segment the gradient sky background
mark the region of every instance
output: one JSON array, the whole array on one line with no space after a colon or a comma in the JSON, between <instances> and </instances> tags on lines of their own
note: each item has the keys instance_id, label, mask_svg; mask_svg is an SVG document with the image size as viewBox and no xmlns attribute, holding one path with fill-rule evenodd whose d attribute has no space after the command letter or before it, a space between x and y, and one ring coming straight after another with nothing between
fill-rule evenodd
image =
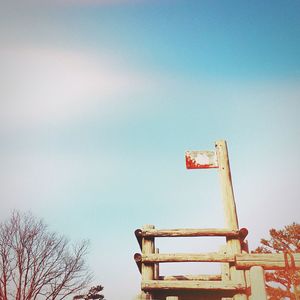
<instances>
[{"instance_id":1,"label":"gradient sky background","mask_svg":"<svg viewBox=\"0 0 300 300\"><path fill-rule=\"evenodd\" d=\"M104 294L108 300L132 299L139 289L140 280L138 271L132 257L139 250L133 231L145 224L154 224L159 228L194 227L223 227L224 223L217 172L213 170L186 171L184 160L184 150L214 150L214 141L222 138L228 141L232 173L240 225L249 229L249 242L251 250L257 246L261 237L267 237L270 227L280 228L300 219L299 153L300 141L300 1L281 1L215 1L79 0L8 0L0 0L0 33L1 37L0 60L0 172L1 220L7 218L13 209L29 210L49 224L50 229L65 234L72 240L90 239L89 263L95 274L95 282L105 286ZM218 245L210 240L198 241L185 239L174 242L158 241L161 252L218 251ZM188 272L189 268L178 269L162 268L163 274ZM199 273L198 266L192 265L190 271Z\"/></svg>"}]
</instances>

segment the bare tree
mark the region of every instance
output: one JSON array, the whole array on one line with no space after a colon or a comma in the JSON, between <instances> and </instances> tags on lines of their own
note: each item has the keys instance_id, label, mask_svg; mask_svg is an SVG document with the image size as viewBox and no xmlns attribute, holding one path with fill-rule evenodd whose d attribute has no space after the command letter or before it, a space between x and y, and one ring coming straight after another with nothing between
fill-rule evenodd
<instances>
[{"instance_id":1,"label":"bare tree","mask_svg":"<svg viewBox=\"0 0 300 300\"><path fill-rule=\"evenodd\" d=\"M42 299L46 300L63 299L69 295L79 292L89 284L91 280L91 274L86 266L84 258L86 254L87 247L87 243L83 241L79 244L72 246L64 236L49 231L47 227L42 220L38 220L30 214L21 214L18 212L14 212L9 220L0 224L0 300L6 300L10 299L21 300L29 300Z\"/></svg>"}]
</instances>

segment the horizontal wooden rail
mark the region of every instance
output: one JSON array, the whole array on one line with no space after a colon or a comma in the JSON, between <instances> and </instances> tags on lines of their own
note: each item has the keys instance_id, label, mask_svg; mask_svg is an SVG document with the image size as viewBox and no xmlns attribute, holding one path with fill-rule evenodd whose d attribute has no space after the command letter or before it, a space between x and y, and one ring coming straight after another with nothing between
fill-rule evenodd
<instances>
[{"instance_id":1,"label":"horizontal wooden rail","mask_svg":"<svg viewBox=\"0 0 300 300\"><path fill-rule=\"evenodd\" d=\"M164 290L182 290L215 291L241 291L245 290L245 286L239 283L235 283L231 281L195 281L183 280L177 281L155 280L146 280L148 281L143 281L141 286L143 291Z\"/></svg>"},{"instance_id":2,"label":"horizontal wooden rail","mask_svg":"<svg viewBox=\"0 0 300 300\"><path fill-rule=\"evenodd\" d=\"M156 254L145 254L135 253L134 258L140 271L141 271L141 264L144 263L148 264L155 263L187 262L206 262L235 263L236 268L241 270L245 269L249 269L253 266L260 266L267 270L275 270L288 268L286 267L300 269L300 253L293 253L293 260L290 255L285 258L285 256L283 253L251 254L247 254L227 255L213 252L211 253L200 254L188 253Z\"/></svg>"},{"instance_id":3,"label":"horizontal wooden rail","mask_svg":"<svg viewBox=\"0 0 300 300\"><path fill-rule=\"evenodd\" d=\"M192 253L183 253L161 254L141 254L137 253L133 256L136 262L149 263L156 263L179 262L235 262L235 258L234 255L228 255L217 253L196 254Z\"/></svg>"},{"instance_id":4,"label":"horizontal wooden rail","mask_svg":"<svg viewBox=\"0 0 300 300\"><path fill-rule=\"evenodd\" d=\"M186 280L211 281L219 281L223 278L220 277L222 276L218 274L212 275L208 274L204 274L202 275L185 275L163 276L159 276L158 280L170 280L175 281L182 280Z\"/></svg>"},{"instance_id":5,"label":"horizontal wooden rail","mask_svg":"<svg viewBox=\"0 0 300 300\"><path fill-rule=\"evenodd\" d=\"M211 228L207 229L151 229L147 230L137 229L135 232L136 238L137 236L138 242L143 237L190 237L211 236L222 236L230 238L238 238L244 240L248 233L248 230L245 228L238 230L222 229Z\"/></svg>"},{"instance_id":6,"label":"horizontal wooden rail","mask_svg":"<svg viewBox=\"0 0 300 300\"><path fill-rule=\"evenodd\" d=\"M253 266L260 266L264 268L266 270L270 270L283 269L287 267L286 262L286 260L283 253L274 253L260 254L256 253L258 254L248 254L236 255L236 265L237 269L249 269ZM293 266L297 269L300 269L300 253L293 253L293 257L295 266ZM292 266L291 256L290 258L288 255L287 260L289 266Z\"/></svg>"}]
</instances>

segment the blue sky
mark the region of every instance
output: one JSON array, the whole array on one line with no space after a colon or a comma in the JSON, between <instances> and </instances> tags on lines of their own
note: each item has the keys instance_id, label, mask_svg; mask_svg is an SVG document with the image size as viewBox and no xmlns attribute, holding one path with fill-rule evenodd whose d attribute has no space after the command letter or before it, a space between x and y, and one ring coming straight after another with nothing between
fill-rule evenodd
<instances>
[{"instance_id":1,"label":"blue sky","mask_svg":"<svg viewBox=\"0 0 300 300\"><path fill-rule=\"evenodd\" d=\"M155 224L158 228L191 227L223 227L224 223L217 173L213 170L186 171L184 163L184 150L213 150L215 141L222 138L228 141L240 225L249 229L250 248L255 248L271 227L279 228L299 219L299 191L300 82L300 5L298 1L132 1L128 0L102 1L59 0L51 1L15 1L1 2L0 23L1 46L0 51L0 161L0 190L2 202L1 219L8 217L12 209L29 210L46 221L52 229L64 233L72 239L90 239L89 262L95 273L95 281L105 286L105 296L111 300L132 299L138 291L140 279L131 255L139 250L132 231L144 224ZM200 243L186 239L177 243L158 241L162 252L218 250L218 245L207 241ZM196 265L184 271L199 272ZM181 273L170 267L162 271Z\"/></svg>"}]
</instances>

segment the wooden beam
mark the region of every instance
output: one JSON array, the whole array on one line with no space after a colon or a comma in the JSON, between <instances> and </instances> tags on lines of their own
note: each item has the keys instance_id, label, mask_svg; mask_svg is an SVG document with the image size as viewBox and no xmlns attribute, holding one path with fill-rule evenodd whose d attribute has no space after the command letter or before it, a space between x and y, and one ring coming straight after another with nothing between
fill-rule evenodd
<instances>
[{"instance_id":1,"label":"wooden beam","mask_svg":"<svg viewBox=\"0 0 300 300\"><path fill-rule=\"evenodd\" d=\"M228 152L227 145L226 141L220 140L215 143L217 157L219 168L219 173L221 186L221 190L225 215L225 221L228 229L233 230L238 230L239 228L238 220L234 195L232 181ZM241 245L240 240L227 237L227 249L228 253L233 255L241 253ZM237 271L235 266L232 263L230 266L230 279L241 284L246 285L245 276L244 271ZM234 300L246 300L247 296L243 294L238 294L233 297Z\"/></svg>"},{"instance_id":2,"label":"wooden beam","mask_svg":"<svg viewBox=\"0 0 300 300\"><path fill-rule=\"evenodd\" d=\"M228 275L230 274L229 269L229 263L221 263L221 279L226 281L230 280L230 276ZM222 245L220 249L220 253L224 254L222 255L227 255L227 247L226 245Z\"/></svg>"},{"instance_id":3,"label":"wooden beam","mask_svg":"<svg viewBox=\"0 0 300 300\"><path fill-rule=\"evenodd\" d=\"M220 177L221 189L225 214L225 218L228 229L234 230L238 230L239 226L238 225L238 221L235 202L231 174L229 160L227 146L226 142L224 140L216 141L216 150L219 167L219 173Z\"/></svg>"},{"instance_id":4,"label":"wooden beam","mask_svg":"<svg viewBox=\"0 0 300 300\"><path fill-rule=\"evenodd\" d=\"M159 279L160 269L159 263L156 263L154 266L154 279L157 280ZM156 248L155 251L156 254L160 253L159 252L159 248Z\"/></svg>"},{"instance_id":5,"label":"wooden beam","mask_svg":"<svg viewBox=\"0 0 300 300\"><path fill-rule=\"evenodd\" d=\"M158 280L171 280L175 281L180 280L186 280L211 281L220 281L221 279L221 275L217 274L213 275L207 274L203 274L199 275L183 275L165 276L159 276Z\"/></svg>"},{"instance_id":6,"label":"wooden beam","mask_svg":"<svg viewBox=\"0 0 300 300\"><path fill-rule=\"evenodd\" d=\"M154 238L148 237L144 237L142 240L142 253L145 255L151 254L155 252L155 249ZM142 263L141 275L142 279L143 280L153 280L154 278L154 264L150 265ZM151 294L151 293L147 294L143 294L143 296L147 299L152 300L153 298ZM154 225L146 225L145 224L144 229L153 229L154 227Z\"/></svg>"},{"instance_id":7,"label":"wooden beam","mask_svg":"<svg viewBox=\"0 0 300 300\"><path fill-rule=\"evenodd\" d=\"M221 229L216 228L200 229L192 229L189 228L185 229L152 229L144 230L138 229L134 232L140 245L141 237L190 237L213 236L218 236L222 237L222 236L230 238L238 238L244 240L248 233L248 231L245 227L239 230L232 230L224 228L219 228Z\"/></svg>"},{"instance_id":8,"label":"wooden beam","mask_svg":"<svg viewBox=\"0 0 300 300\"><path fill-rule=\"evenodd\" d=\"M251 293L250 300L267 300L267 296L265 284L265 280L264 271L262 267L258 266L255 266L250 268L250 277L251 289Z\"/></svg>"},{"instance_id":9,"label":"wooden beam","mask_svg":"<svg viewBox=\"0 0 300 300\"><path fill-rule=\"evenodd\" d=\"M245 286L239 283L235 283L231 281L192 281L181 280L179 281L170 281L162 280L164 281L156 280L143 280L142 283L142 288L144 291L161 290L196 290L201 291L199 290L205 291L209 290L210 291L243 291L245 288Z\"/></svg>"},{"instance_id":10,"label":"wooden beam","mask_svg":"<svg viewBox=\"0 0 300 300\"><path fill-rule=\"evenodd\" d=\"M284 269L286 266L285 258L283 253L269 253L267 254L246 254L236 255L236 267L239 269L249 269L253 266L260 266L264 268L262 269L269 270ZM294 260L296 269L300 269L300 253L293 253Z\"/></svg>"},{"instance_id":11,"label":"wooden beam","mask_svg":"<svg viewBox=\"0 0 300 300\"><path fill-rule=\"evenodd\" d=\"M174 253L170 254L145 254L141 255L135 254L135 259L136 261L140 261L147 264L152 263L157 263L184 262L235 262L235 257L232 255L226 255L218 253L195 254L193 253Z\"/></svg>"}]
</instances>

